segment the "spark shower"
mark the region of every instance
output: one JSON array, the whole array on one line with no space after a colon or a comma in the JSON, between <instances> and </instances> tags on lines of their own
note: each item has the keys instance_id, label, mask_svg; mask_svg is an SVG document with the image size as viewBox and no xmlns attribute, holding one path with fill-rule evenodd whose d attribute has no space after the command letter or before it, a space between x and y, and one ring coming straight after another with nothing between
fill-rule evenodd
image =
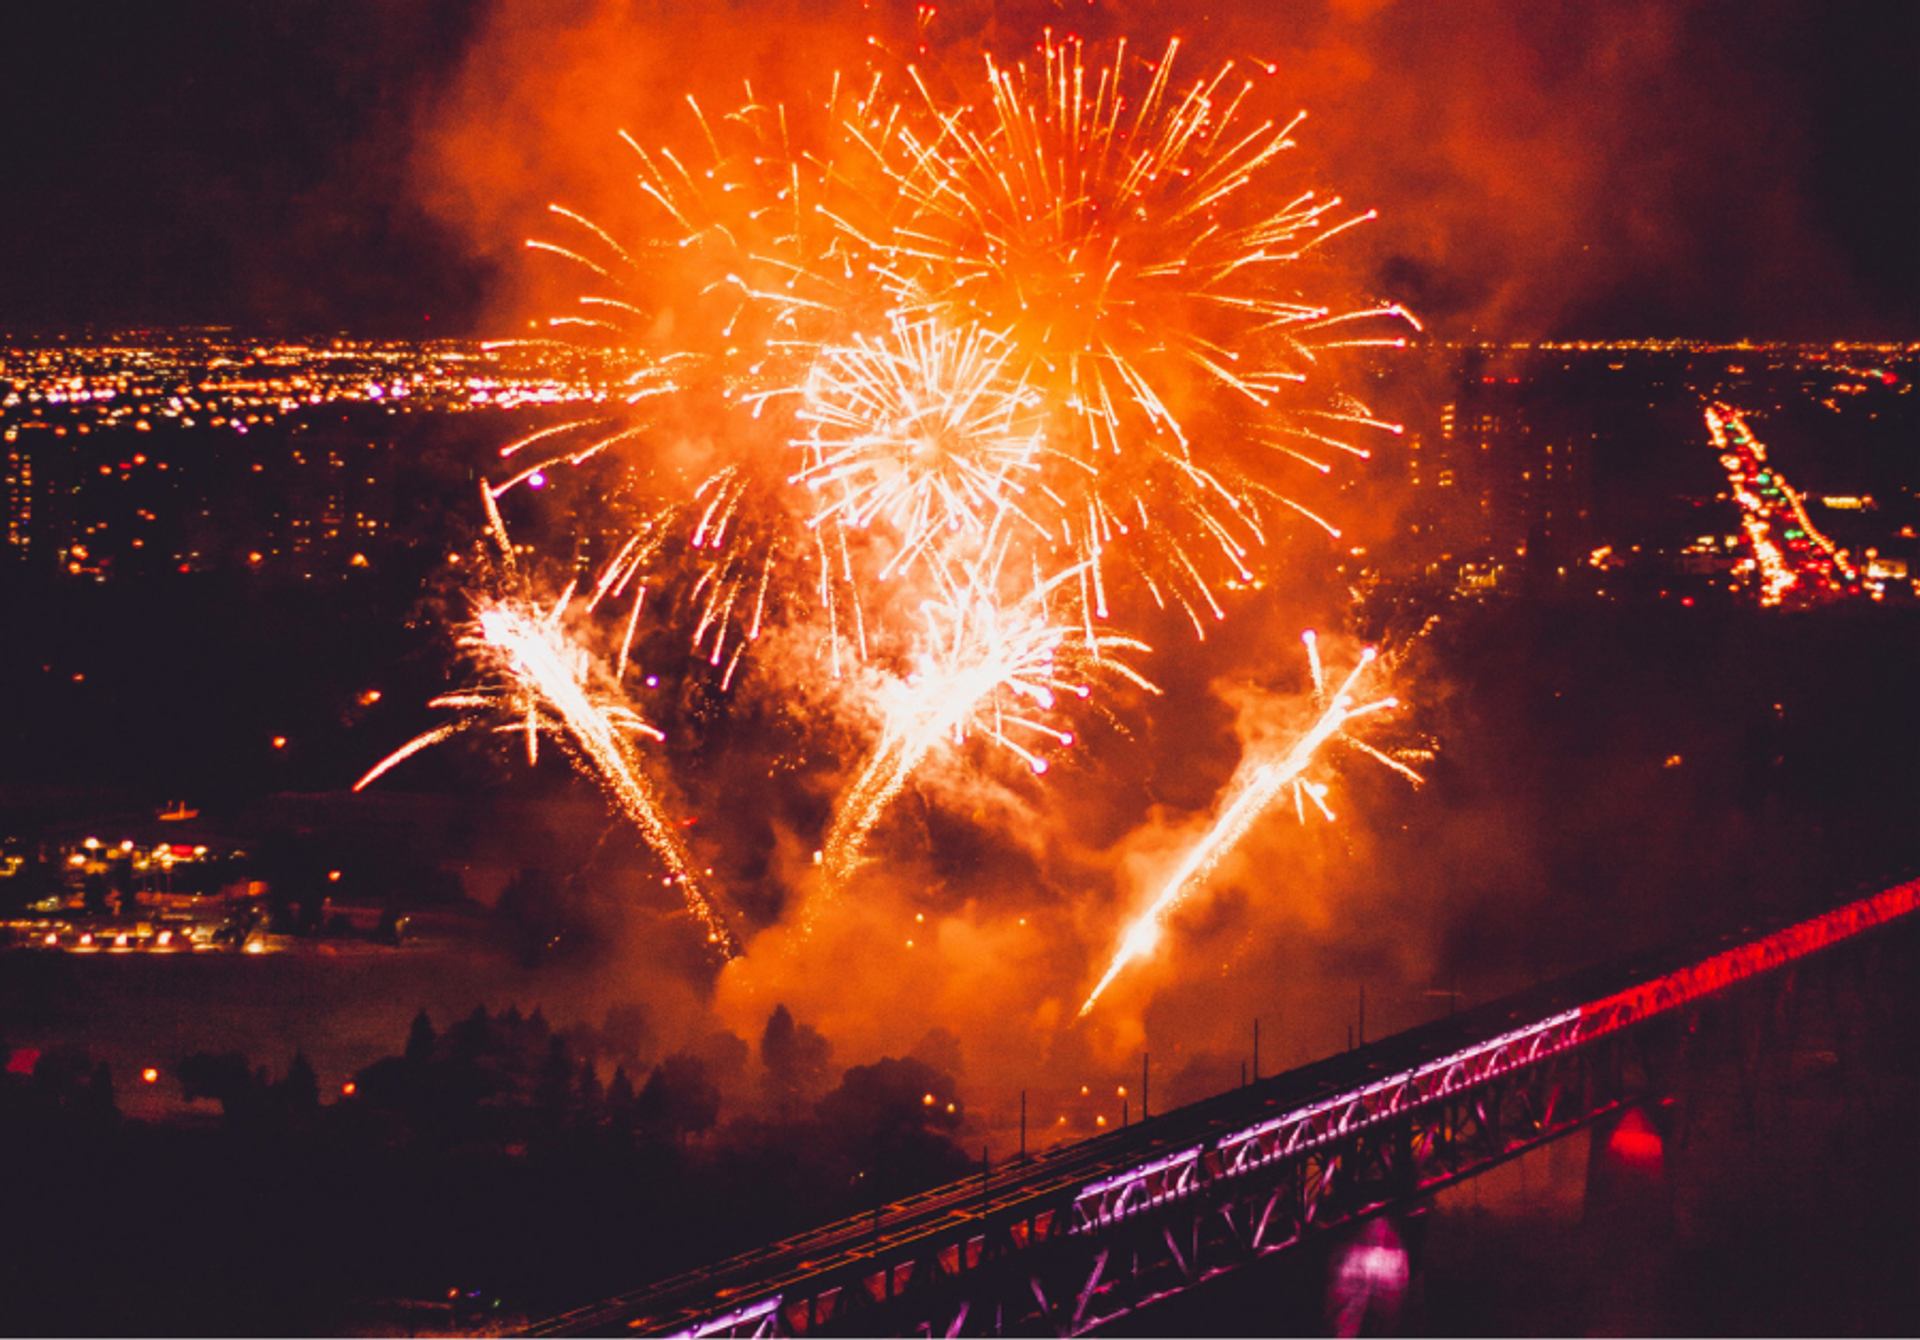
<instances>
[{"instance_id":1,"label":"spark shower","mask_svg":"<svg viewBox=\"0 0 1920 1340\"><path fill-rule=\"evenodd\" d=\"M970 768L1047 772L1049 754L1075 745L1078 713L1148 711L1152 649L1129 628L1147 607L1177 611L1202 639L1255 576L1252 564L1300 524L1339 536L1340 520L1299 497L1297 482L1327 476L1400 432L1332 380L1335 350L1399 346L1418 324L1399 304L1314 297L1342 287L1322 249L1373 215L1290 178L1287 155L1306 115L1271 108L1271 67L1228 63L1188 75L1177 42L1146 56L1121 41L1096 50L1050 35L1024 59L946 70L875 57L859 75L831 74L810 103L763 101L750 86L723 111L686 99L685 134L663 145L620 131L647 223L624 236L556 203L552 234L527 243L574 266L586 288L542 339L603 346L626 368L617 398L507 444L482 498L489 557L456 641L474 679L434 701L454 716L391 754L358 784L470 728L555 740L635 827L718 955L742 953L737 907L709 883L666 810L658 731L635 707L636 639L648 619L679 628L686 655L664 674L712 674L722 695L740 692L742 675L827 692L853 755L796 922L859 890L888 807L937 754ZM1223 854L1280 801L1333 818L1317 768L1342 744L1419 781L1407 764L1355 735L1398 703L1357 694L1383 667L1370 648L1331 693L1309 634L1314 700L1308 726L1269 757L1245 757L1214 821L1124 933L1080 1014L1157 941L1172 908L1198 891ZM589 578L552 582L515 560L499 500L597 458L618 462L637 524Z\"/></svg>"}]
</instances>

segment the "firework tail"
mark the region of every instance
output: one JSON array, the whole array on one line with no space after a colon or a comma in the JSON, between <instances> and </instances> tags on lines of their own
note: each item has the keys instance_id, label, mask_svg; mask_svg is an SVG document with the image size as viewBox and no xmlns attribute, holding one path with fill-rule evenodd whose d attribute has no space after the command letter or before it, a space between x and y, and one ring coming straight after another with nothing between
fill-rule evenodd
<instances>
[{"instance_id":1,"label":"firework tail","mask_svg":"<svg viewBox=\"0 0 1920 1340\"><path fill-rule=\"evenodd\" d=\"M1377 656L1369 647L1337 691L1323 701L1316 719L1280 758L1255 768L1199 841L1190 848L1150 905L1130 924L1106 969L1076 1015L1084 1019L1127 964L1150 953L1158 942L1166 917L1207 880L1223 857L1236 846L1254 824L1290 788L1298 804L1303 794L1329 819L1333 818L1323 801L1324 789L1309 782L1305 775L1328 745L1345 739L1342 731L1357 719L1398 706L1396 699L1388 697L1357 705L1351 699L1355 685ZM1324 684L1316 640L1310 632L1303 639L1308 647L1316 688ZM1417 781L1418 775L1379 751L1363 746L1363 751Z\"/></svg>"}]
</instances>

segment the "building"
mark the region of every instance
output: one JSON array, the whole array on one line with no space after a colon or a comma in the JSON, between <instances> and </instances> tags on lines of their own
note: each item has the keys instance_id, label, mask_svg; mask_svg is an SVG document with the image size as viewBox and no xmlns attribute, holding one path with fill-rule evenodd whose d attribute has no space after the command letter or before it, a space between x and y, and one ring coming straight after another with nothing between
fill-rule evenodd
<instances>
[{"instance_id":1,"label":"building","mask_svg":"<svg viewBox=\"0 0 1920 1340\"><path fill-rule=\"evenodd\" d=\"M1427 422L1409 426L1404 457L1411 500L1405 532L1409 559L1432 575L1447 576L1473 586L1505 583L1524 573L1562 575L1590 548L1593 529L1592 464L1598 433L1553 400L1520 360L1469 351L1451 367L1452 394L1438 403Z\"/></svg>"}]
</instances>

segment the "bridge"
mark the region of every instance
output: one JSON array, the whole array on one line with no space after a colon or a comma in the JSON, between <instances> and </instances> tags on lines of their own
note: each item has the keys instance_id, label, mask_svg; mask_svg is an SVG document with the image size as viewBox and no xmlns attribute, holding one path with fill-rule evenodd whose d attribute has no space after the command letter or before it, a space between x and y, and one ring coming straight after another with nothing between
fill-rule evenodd
<instances>
[{"instance_id":1,"label":"bridge","mask_svg":"<svg viewBox=\"0 0 1920 1340\"><path fill-rule=\"evenodd\" d=\"M1893 927L1920 928L1920 879L1892 885L1802 920L1751 927L1715 942L1573 977L1078 1143L1067 1145L539 1322L530 1333L722 1336L1080 1334L1336 1227L1420 1198L1667 1090L1704 1018L1714 1012L1767 1021L1786 1013L1800 977L1833 964L1844 946L1875 952Z\"/></svg>"}]
</instances>

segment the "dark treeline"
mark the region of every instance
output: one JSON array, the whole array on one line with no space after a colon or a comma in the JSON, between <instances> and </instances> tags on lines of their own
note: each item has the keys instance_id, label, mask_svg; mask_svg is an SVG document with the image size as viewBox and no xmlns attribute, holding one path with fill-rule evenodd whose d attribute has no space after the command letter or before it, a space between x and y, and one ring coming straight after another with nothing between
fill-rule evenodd
<instances>
[{"instance_id":1,"label":"dark treeline","mask_svg":"<svg viewBox=\"0 0 1920 1340\"><path fill-rule=\"evenodd\" d=\"M18 1333L271 1333L474 1327L494 1316L563 1307L963 1173L971 1163L954 1139L963 1121L954 1080L926 1059L892 1057L832 1074L826 1039L778 1007L755 1048L724 1032L647 1063L651 1040L643 1011L614 1008L600 1027L553 1028L539 1010L476 1011L440 1028L422 1011L398 1052L362 1069L340 1092L322 1095L306 1057L297 1054L276 1074L237 1053L188 1054L163 1078L206 1109L201 1119L155 1124L123 1119L115 1105L116 1076L78 1050L17 1051L0 1085L0 1140L10 1152L11 1247L0 1258L8 1328ZM754 1049L761 1102L749 1101L748 1072ZM938 1034L923 1051L940 1056Z\"/></svg>"}]
</instances>

